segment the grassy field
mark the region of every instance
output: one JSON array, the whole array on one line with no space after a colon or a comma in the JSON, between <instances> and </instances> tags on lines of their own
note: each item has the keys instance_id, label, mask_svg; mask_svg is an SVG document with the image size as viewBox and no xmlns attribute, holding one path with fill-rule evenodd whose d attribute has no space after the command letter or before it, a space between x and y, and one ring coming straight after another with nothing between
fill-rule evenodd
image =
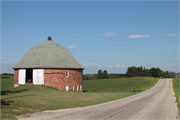
<instances>
[{"instance_id":1,"label":"grassy field","mask_svg":"<svg viewBox=\"0 0 180 120\"><path fill-rule=\"evenodd\" d=\"M180 107L179 104L180 106L179 101L179 78L173 78L173 87L176 97L176 102L177 100L178 109ZM180 114L180 108L179 110L179 116Z\"/></svg>"},{"instance_id":2,"label":"grassy field","mask_svg":"<svg viewBox=\"0 0 180 120\"><path fill-rule=\"evenodd\" d=\"M16 88L13 87L14 83L13 82L13 77L12 77L8 79L1 79L1 119L15 119L15 117L14 116L41 111L46 110L51 110L69 108L87 106L105 102L117 99L122 98L136 94L153 86L159 79L144 77L125 78L113 79L99 80L83 81L83 87L85 92L70 91L66 92L67 91L61 91L54 88L36 85L23 85Z\"/></svg>"},{"instance_id":3,"label":"grassy field","mask_svg":"<svg viewBox=\"0 0 180 120\"><path fill-rule=\"evenodd\" d=\"M156 84L158 79L146 77L134 77L132 78L122 78L108 79L97 80L85 81L83 83L84 88L83 89L88 92L140 92L148 89L154 85Z\"/></svg>"}]
</instances>

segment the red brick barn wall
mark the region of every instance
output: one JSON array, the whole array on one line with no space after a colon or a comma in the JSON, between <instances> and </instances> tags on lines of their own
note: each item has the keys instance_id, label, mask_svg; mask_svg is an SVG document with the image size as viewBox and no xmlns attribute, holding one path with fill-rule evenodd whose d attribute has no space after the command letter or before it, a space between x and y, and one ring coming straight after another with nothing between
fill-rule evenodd
<instances>
[{"instance_id":1,"label":"red brick barn wall","mask_svg":"<svg viewBox=\"0 0 180 120\"><path fill-rule=\"evenodd\" d=\"M83 70L76 70L60 69L44 69L44 85L47 86L53 87L58 89L61 90L66 90L66 86L69 86L69 91L73 90L72 89L72 85L74 85L74 91L76 91L77 90L77 86L78 84L78 91L80 91L80 85L83 85L82 74L83 76ZM70 72L69 73L69 75L70 76L66 77L66 71Z\"/></svg>"},{"instance_id":2,"label":"red brick barn wall","mask_svg":"<svg viewBox=\"0 0 180 120\"><path fill-rule=\"evenodd\" d=\"M14 84L18 84L19 71L20 70L15 69L14 72Z\"/></svg>"}]
</instances>

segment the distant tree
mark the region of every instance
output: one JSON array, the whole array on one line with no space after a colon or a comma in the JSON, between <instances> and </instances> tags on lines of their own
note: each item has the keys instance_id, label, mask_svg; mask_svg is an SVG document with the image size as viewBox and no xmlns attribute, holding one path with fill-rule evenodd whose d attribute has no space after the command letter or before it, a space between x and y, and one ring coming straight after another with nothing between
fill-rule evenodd
<instances>
[{"instance_id":1,"label":"distant tree","mask_svg":"<svg viewBox=\"0 0 180 120\"><path fill-rule=\"evenodd\" d=\"M144 76L148 76L149 70L147 69L145 69L145 66L143 72L144 70Z\"/></svg>"},{"instance_id":2,"label":"distant tree","mask_svg":"<svg viewBox=\"0 0 180 120\"><path fill-rule=\"evenodd\" d=\"M104 70L103 73L103 79L105 79L109 78L108 74L106 70Z\"/></svg>"},{"instance_id":3,"label":"distant tree","mask_svg":"<svg viewBox=\"0 0 180 120\"><path fill-rule=\"evenodd\" d=\"M169 71L170 77L171 78L176 78L177 76L177 74L175 72L171 71L170 73Z\"/></svg>"},{"instance_id":4,"label":"distant tree","mask_svg":"<svg viewBox=\"0 0 180 120\"><path fill-rule=\"evenodd\" d=\"M170 78L170 75L168 71L166 71L167 77L168 78Z\"/></svg>"},{"instance_id":5,"label":"distant tree","mask_svg":"<svg viewBox=\"0 0 180 120\"><path fill-rule=\"evenodd\" d=\"M133 67L128 67L126 74L127 77L135 77L139 75L139 73L135 66L131 66Z\"/></svg>"},{"instance_id":6,"label":"distant tree","mask_svg":"<svg viewBox=\"0 0 180 120\"><path fill-rule=\"evenodd\" d=\"M138 72L138 76L143 76L143 70L141 65L140 67L138 67L136 68Z\"/></svg>"},{"instance_id":7,"label":"distant tree","mask_svg":"<svg viewBox=\"0 0 180 120\"><path fill-rule=\"evenodd\" d=\"M87 75L83 75L83 80L89 80L89 77Z\"/></svg>"},{"instance_id":8,"label":"distant tree","mask_svg":"<svg viewBox=\"0 0 180 120\"><path fill-rule=\"evenodd\" d=\"M97 80L98 79L103 79L103 75L102 70L98 70Z\"/></svg>"},{"instance_id":9,"label":"distant tree","mask_svg":"<svg viewBox=\"0 0 180 120\"><path fill-rule=\"evenodd\" d=\"M168 76L164 70L162 73L162 77L164 78L168 78Z\"/></svg>"},{"instance_id":10,"label":"distant tree","mask_svg":"<svg viewBox=\"0 0 180 120\"><path fill-rule=\"evenodd\" d=\"M162 75L162 70L160 68L156 68L156 70L157 74L156 72L157 77L161 77Z\"/></svg>"},{"instance_id":11,"label":"distant tree","mask_svg":"<svg viewBox=\"0 0 180 120\"><path fill-rule=\"evenodd\" d=\"M170 75L168 71L163 71L162 73L162 77L165 78L170 78Z\"/></svg>"},{"instance_id":12,"label":"distant tree","mask_svg":"<svg viewBox=\"0 0 180 120\"><path fill-rule=\"evenodd\" d=\"M132 74L131 76L132 72L131 67L128 67L126 74L127 77L132 77Z\"/></svg>"},{"instance_id":13,"label":"distant tree","mask_svg":"<svg viewBox=\"0 0 180 120\"><path fill-rule=\"evenodd\" d=\"M156 68L154 67L150 69L149 72L149 76L156 77L157 77L157 75Z\"/></svg>"},{"instance_id":14,"label":"distant tree","mask_svg":"<svg viewBox=\"0 0 180 120\"><path fill-rule=\"evenodd\" d=\"M135 66L131 67L132 71L131 75L133 76L131 77L135 77L139 76L139 73Z\"/></svg>"},{"instance_id":15,"label":"distant tree","mask_svg":"<svg viewBox=\"0 0 180 120\"><path fill-rule=\"evenodd\" d=\"M12 73L2 73L1 75L14 76L14 74Z\"/></svg>"}]
</instances>

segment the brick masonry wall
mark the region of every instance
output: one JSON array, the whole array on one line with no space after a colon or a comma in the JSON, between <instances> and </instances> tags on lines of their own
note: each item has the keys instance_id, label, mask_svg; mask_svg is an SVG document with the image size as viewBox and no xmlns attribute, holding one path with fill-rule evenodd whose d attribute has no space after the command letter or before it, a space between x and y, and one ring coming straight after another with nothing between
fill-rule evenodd
<instances>
[{"instance_id":1,"label":"brick masonry wall","mask_svg":"<svg viewBox=\"0 0 180 120\"><path fill-rule=\"evenodd\" d=\"M77 84L78 86L78 91L80 91L80 85L83 85L83 78L82 80L83 74L83 70L73 70L57 69L44 69L44 85L47 86L53 87L58 89L61 90L66 90L66 86L70 87L69 88L69 91L72 91L72 85L74 85L74 91L77 91ZM67 78L66 75L66 71L68 71L69 76Z\"/></svg>"},{"instance_id":2,"label":"brick masonry wall","mask_svg":"<svg viewBox=\"0 0 180 120\"><path fill-rule=\"evenodd\" d=\"M20 70L14 70L14 84L18 84L19 71Z\"/></svg>"}]
</instances>

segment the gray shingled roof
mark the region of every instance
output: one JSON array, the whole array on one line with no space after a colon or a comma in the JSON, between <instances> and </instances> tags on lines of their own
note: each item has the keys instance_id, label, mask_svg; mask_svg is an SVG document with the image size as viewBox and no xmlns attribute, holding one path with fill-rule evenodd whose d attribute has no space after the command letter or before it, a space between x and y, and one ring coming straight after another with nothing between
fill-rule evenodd
<instances>
[{"instance_id":1,"label":"gray shingled roof","mask_svg":"<svg viewBox=\"0 0 180 120\"><path fill-rule=\"evenodd\" d=\"M74 57L69 50L58 44L50 40L48 40L40 44L35 47L31 48L20 61L13 69L28 68L62 68L79 69L83 69L76 59Z\"/></svg>"}]
</instances>

